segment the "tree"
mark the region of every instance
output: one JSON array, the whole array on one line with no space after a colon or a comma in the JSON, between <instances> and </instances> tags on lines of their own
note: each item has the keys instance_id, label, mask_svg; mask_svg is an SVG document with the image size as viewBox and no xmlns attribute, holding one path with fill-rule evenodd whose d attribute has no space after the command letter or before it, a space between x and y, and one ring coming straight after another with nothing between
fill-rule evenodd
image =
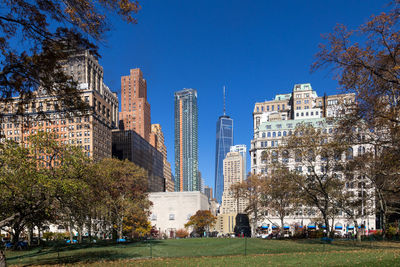
<instances>
[{"instance_id":1,"label":"tree","mask_svg":"<svg viewBox=\"0 0 400 267\"><path fill-rule=\"evenodd\" d=\"M71 170L71 160L78 157L80 151L60 144L55 140L53 136L46 133L40 133L37 135L31 136L26 146L22 146L12 141L8 141L0 146L0 200L2 204L0 208L0 228L8 230L12 237L13 244L16 245L20 235L26 226L32 227L47 221L54 221L59 211L60 204L65 200L64 195L73 196L68 192L76 192L80 193L85 184L81 177L75 177L71 180L71 174L68 177L63 170L67 165Z\"/></svg>"},{"instance_id":2,"label":"tree","mask_svg":"<svg viewBox=\"0 0 400 267\"><path fill-rule=\"evenodd\" d=\"M282 144L281 151L287 151L289 157L293 157L295 163L291 178L296 185L299 195L308 206L317 208L321 215L329 235L331 231L329 220L333 220L338 212L338 204L339 198L344 189L343 171L343 153L346 149L351 147L336 142L326 133L320 129L316 129L311 125L304 125L297 126L293 134L284 139L285 144Z\"/></svg>"},{"instance_id":3,"label":"tree","mask_svg":"<svg viewBox=\"0 0 400 267\"><path fill-rule=\"evenodd\" d=\"M281 229L284 229L284 219L287 215L291 213L297 209L300 201L299 195L298 188L293 179L292 174L287 167L281 166L275 166L272 171L271 175L266 177L265 188L264 192L262 194L263 206L267 207L271 210L276 212L281 222Z\"/></svg>"},{"instance_id":4,"label":"tree","mask_svg":"<svg viewBox=\"0 0 400 267\"><path fill-rule=\"evenodd\" d=\"M209 210L198 210L195 215L192 215L189 220L185 225L186 229L187 228L192 226L194 230L199 236L203 236L203 234L207 229L208 231L210 227L214 225L217 219Z\"/></svg>"},{"instance_id":5,"label":"tree","mask_svg":"<svg viewBox=\"0 0 400 267\"><path fill-rule=\"evenodd\" d=\"M263 205L261 196L265 187L265 180L263 176L257 175L251 175L238 186L238 196L245 200L247 204L245 211L249 215L252 226L252 235L254 238L256 231L258 222L261 216L261 209Z\"/></svg>"},{"instance_id":6,"label":"tree","mask_svg":"<svg viewBox=\"0 0 400 267\"><path fill-rule=\"evenodd\" d=\"M238 214L240 210L240 201L244 195L244 191L243 190L245 189L242 183L238 182L231 185L230 190L234 199L236 200L236 210Z\"/></svg>"},{"instance_id":7,"label":"tree","mask_svg":"<svg viewBox=\"0 0 400 267\"><path fill-rule=\"evenodd\" d=\"M136 23L134 16L141 8L136 0L74 0L56 1L52 0L14 1L2 0L1 3L3 12L0 16L0 30L2 34L0 40L0 56L1 60L0 77L0 103L2 107L1 115L15 106L9 104L15 95L20 97L16 105L18 114L23 114L26 104L37 97L35 90L39 88L47 95L55 96L63 108L70 110L79 110L87 108L85 104L81 99L79 91L69 75L63 72L62 62L68 59L71 50L84 50L89 49L96 55L97 47L92 43L101 41L109 28L109 24L106 18L110 12L118 13L126 22Z\"/></svg>"},{"instance_id":8,"label":"tree","mask_svg":"<svg viewBox=\"0 0 400 267\"><path fill-rule=\"evenodd\" d=\"M104 217L108 217L107 219L113 227L113 234L114 238L122 238L124 234L124 227L128 225L134 227L144 226L138 222L142 221L146 222L149 215L149 210L151 203L148 199L147 190L147 176L145 171L131 162L127 160L122 161L117 159L112 159L106 158L99 162L96 166L97 171L96 175L97 179L96 194L102 195L102 202ZM132 221L135 216L139 216ZM129 231L133 230L130 227Z\"/></svg>"},{"instance_id":9,"label":"tree","mask_svg":"<svg viewBox=\"0 0 400 267\"><path fill-rule=\"evenodd\" d=\"M312 67L313 72L327 66L331 68L343 91L355 93L356 99L356 104L341 121L342 129L347 129L361 128L365 130L365 143L373 146L373 151L363 160L370 160L364 163L363 170L369 170L365 177L376 187L377 211L383 215L383 228L385 233L386 220L389 215L400 214L398 208L390 208L391 198L400 192L399 176L400 172L400 151L399 147L400 135L400 107L399 103L400 91L400 32L399 25L400 17L399 0L393 0L389 11L375 16L371 16L370 20L353 30L349 30L345 25L337 25L332 33L325 35L326 43L320 45L319 51L316 55L316 60ZM398 201L393 205L398 206ZM355 131L347 131L352 134Z\"/></svg>"}]
</instances>

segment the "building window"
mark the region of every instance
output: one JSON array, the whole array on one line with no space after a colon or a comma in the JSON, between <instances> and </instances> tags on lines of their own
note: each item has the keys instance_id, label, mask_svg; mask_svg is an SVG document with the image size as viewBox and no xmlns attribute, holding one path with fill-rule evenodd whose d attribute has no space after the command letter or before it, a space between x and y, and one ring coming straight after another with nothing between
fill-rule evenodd
<instances>
[{"instance_id":1,"label":"building window","mask_svg":"<svg viewBox=\"0 0 400 267\"><path fill-rule=\"evenodd\" d=\"M175 214L169 214L169 220L175 220Z\"/></svg>"},{"instance_id":2,"label":"building window","mask_svg":"<svg viewBox=\"0 0 400 267\"><path fill-rule=\"evenodd\" d=\"M269 106L266 106L266 110L269 111Z\"/></svg>"}]
</instances>

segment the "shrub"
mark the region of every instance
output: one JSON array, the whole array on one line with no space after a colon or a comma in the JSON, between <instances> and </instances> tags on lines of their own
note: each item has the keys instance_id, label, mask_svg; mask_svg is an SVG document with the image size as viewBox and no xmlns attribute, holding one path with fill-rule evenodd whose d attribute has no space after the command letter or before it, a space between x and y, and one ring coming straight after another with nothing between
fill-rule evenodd
<instances>
[{"instance_id":1,"label":"shrub","mask_svg":"<svg viewBox=\"0 0 400 267\"><path fill-rule=\"evenodd\" d=\"M44 232L43 234L43 238L47 240L46 241L54 239L53 238L55 233L51 232Z\"/></svg>"},{"instance_id":2,"label":"shrub","mask_svg":"<svg viewBox=\"0 0 400 267\"><path fill-rule=\"evenodd\" d=\"M180 229L176 231L176 237L181 238L185 238L189 236L189 234L187 230L185 229Z\"/></svg>"}]
</instances>

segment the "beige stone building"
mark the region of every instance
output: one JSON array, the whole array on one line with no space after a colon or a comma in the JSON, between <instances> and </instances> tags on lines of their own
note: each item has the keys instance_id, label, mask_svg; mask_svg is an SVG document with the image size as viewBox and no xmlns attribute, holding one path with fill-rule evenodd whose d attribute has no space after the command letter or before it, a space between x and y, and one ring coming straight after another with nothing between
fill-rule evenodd
<instances>
[{"instance_id":1,"label":"beige stone building","mask_svg":"<svg viewBox=\"0 0 400 267\"><path fill-rule=\"evenodd\" d=\"M224 189L222 197L221 212L223 214L239 213L243 213L246 207L246 203L244 199L237 200L234 195L234 193L231 189L231 186L234 184L243 182L244 178L243 175L244 161L242 156L240 152L228 152L223 162Z\"/></svg>"},{"instance_id":2,"label":"beige stone building","mask_svg":"<svg viewBox=\"0 0 400 267\"><path fill-rule=\"evenodd\" d=\"M211 231L216 231L220 234L230 234L234 233L234 232L236 213L230 213L228 214L220 214L217 216L217 220Z\"/></svg>"},{"instance_id":3,"label":"beige stone building","mask_svg":"<svg viewBox=\"0 0 400 267\"><path fill-rule=\"evenodd\" d=\"M174 192L174 183L172 179L172 176L171 165L167 160L167 149L164 142L164 135L160 124L152 124L151 127L152 134L150 137L150 142L156 149L162 153L163 157L163 169L165 180L165 188L167 192Z\"/></svg>"},{"instance_id":4,"label":"beige stone building","mask_svg":"<svg viewBox=\"0 0 400 267\"><path fill-rule=\"evenodd\" d=\"M15 116L18 106L19 98L15 97L14 102L6 105L0 106L0 111L3 115L0 125L3 133L2 142L6 139L13 140L17 142L26 142L29 135L36 134L39 132L44 132L53 133L61 143L74 145L82 147L87 155L97 160L106 157L112 157L112 151L111 143L112 139L111 130L117 127L118 119L118 99L117 94L111 91L103 82L103 68L99 64L98 59L87 51L81 51L71 55L67 61L63 63L64 70L67 74L71 75L78 84L82 99L91 107L87 112L73 113L66 111L62 104L53 96L48 96L40 89L35 92L36 98L29 103L24 104L24 110L23 115Z\"/></svg>"}]
</instances>

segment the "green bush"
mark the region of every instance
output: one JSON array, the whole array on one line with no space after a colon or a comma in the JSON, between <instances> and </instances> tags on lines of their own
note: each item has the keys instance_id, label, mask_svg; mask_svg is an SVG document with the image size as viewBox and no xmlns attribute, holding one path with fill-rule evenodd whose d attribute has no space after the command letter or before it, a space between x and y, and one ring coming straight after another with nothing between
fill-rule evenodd
<instances>
[{"instance_id":1,"label":"green bush","mask_svg":"<svg viewBox=\"0 0 400 267\"><path fill-rule=\"evenodd\" d=\"M43 237L46 241L51 240L52 240L55 233L51 232L44 232L43 235Z\"/></svg>"}]
</instances>

